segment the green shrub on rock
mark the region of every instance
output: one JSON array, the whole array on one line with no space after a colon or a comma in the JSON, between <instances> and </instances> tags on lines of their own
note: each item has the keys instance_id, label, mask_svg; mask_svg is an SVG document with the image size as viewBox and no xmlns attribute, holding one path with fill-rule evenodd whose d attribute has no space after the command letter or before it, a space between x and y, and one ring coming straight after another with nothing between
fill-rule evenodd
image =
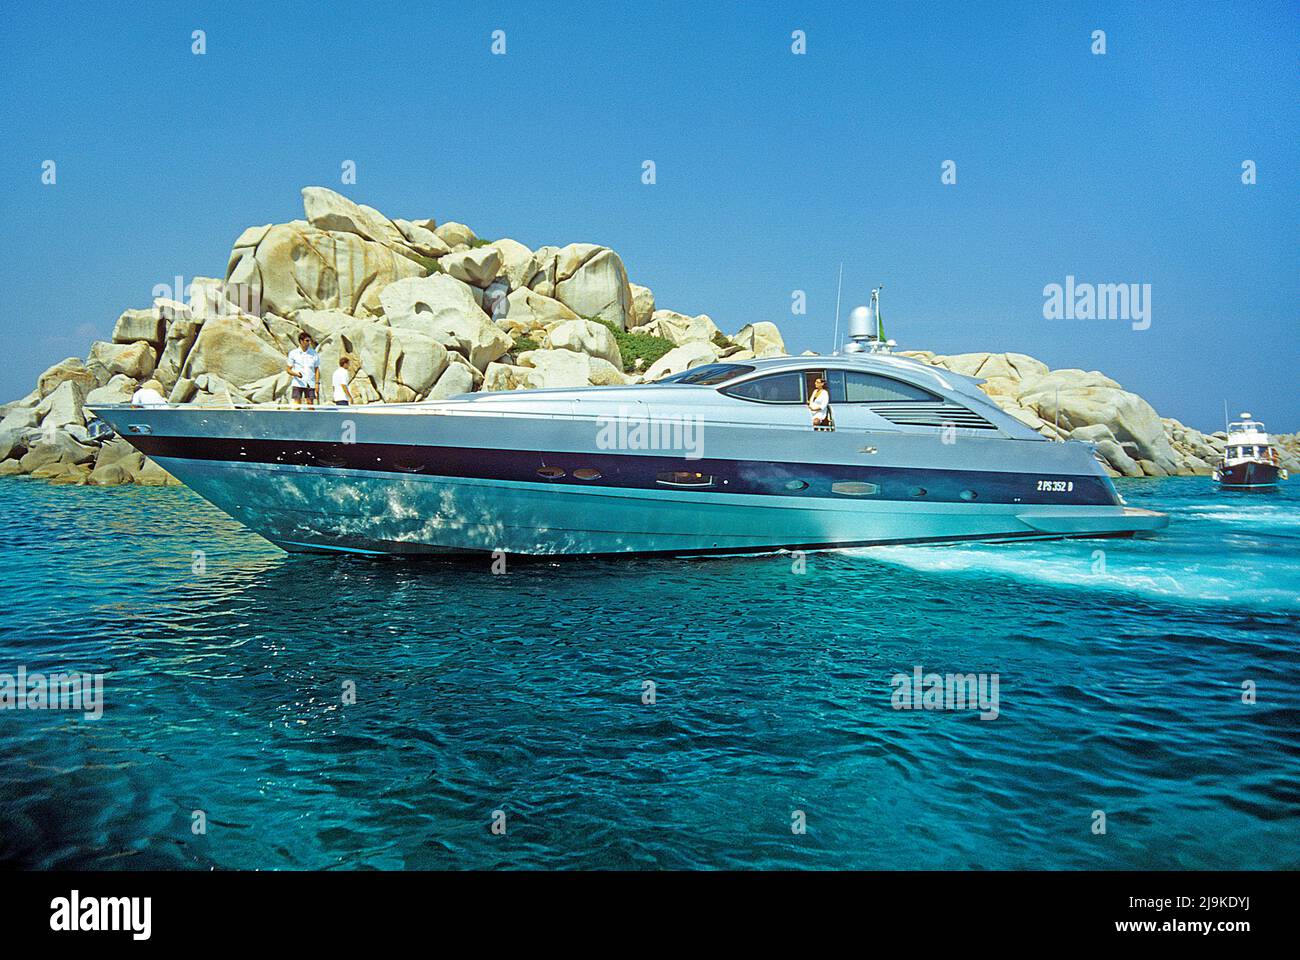
<instances>
[{"instance_id":1,"label":"green shrub on rock","mask_svg":"<svg viewBox=\"0 0 1300 960\"><path fill-rule=\"evenodd\" d=\"M623 372L632 372L647 369L668 352L674 348L675 344L666 338L644 333L631 333L617 328L612 322L596 317L584 317L584 319L601 324L611 331L618 345L623 362ZM637 359L643 361L638 367Z\"/></svg>"}]
</instances>

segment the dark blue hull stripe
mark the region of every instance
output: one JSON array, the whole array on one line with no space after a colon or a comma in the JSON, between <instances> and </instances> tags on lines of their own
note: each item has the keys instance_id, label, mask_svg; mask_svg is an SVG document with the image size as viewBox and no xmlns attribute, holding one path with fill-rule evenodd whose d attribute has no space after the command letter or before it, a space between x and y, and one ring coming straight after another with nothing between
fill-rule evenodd
<instances>
[{"instance_id":1,"label":"dark blue hull stripe","mask_svg":"<svg viewBox=\"0 0 1300 960\"><path fill-rule=\"evenodd\" d=\"M1101 476L953 470L855 465L685 458L605 451L585 453L285 440L254 440L127 435L126 439L147 456L251 464L295 465L321 468L404 473L413 475L521 482L548 482L570 486L670 490L692 493L703 498L715 493L806 498L840 498L852 500L1078 505L1117 505L1112 486ZM662 482L663 475L678 472L702 475L707 487Z\"/></svg>"}]
</instances>

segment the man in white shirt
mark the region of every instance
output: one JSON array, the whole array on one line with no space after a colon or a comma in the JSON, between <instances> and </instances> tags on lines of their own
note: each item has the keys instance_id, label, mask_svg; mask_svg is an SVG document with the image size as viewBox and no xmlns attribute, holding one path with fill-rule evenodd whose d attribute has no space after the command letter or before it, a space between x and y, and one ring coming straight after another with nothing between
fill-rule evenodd
<instances>
[{"instance_id":1,"label":"man in white shirt","mask_svg":"<svg viewBox=\"0 0 1300 960\"><path fill-rule=\"evenodd\" d=\"M161 393L162 385L157 379L151 379L140 386L133 394L130 401L133 406L167 405L168 401Z\"/></svg>"},{"instance_id":2,"label":"man in white shirt","mask_svg":"<svg viewBox=\"0 0 1300 960\"><path fill-rule=\"evenodd\" d=\"M309 405L315 402L319 392L320 370L320 358L311 345L311 337L304 331L299 337L299 347L288 354L288 364L286 369L293 379L291 385L291 402L293 406L301 406L304 402Z\"/></svg>"},{"instance_id":3,"label":"man in white shirt","mask_svg":"<svg viewBox=\"0 0 1300 960\"><path fill-rule=\"evenodd\" d=\"M350 371L350 359L344 354L339 360L339 366L332 375L333 395L333 400L336 405L350 405L353 400L348 386L351 378Z\"/></svg>"}]
</instances>

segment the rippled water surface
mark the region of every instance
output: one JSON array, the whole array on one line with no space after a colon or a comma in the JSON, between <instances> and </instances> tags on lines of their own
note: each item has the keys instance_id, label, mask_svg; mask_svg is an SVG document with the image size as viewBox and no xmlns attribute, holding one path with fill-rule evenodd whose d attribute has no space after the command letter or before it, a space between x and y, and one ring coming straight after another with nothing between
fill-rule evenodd
<instances>
[{"instance_id":1,"label":"rippled water surface","mask_svg":"<svg viewBox=\"0 0 1300 960\"><path fill-rule=\"evenodd\" d=\"M105 672L103 719L68 712L0 710L0 859L13 866L101 868L788 867L829 868L1239 868L1300 866L1300 481L1274 495L1217 493L1205 477L1127 483L1130 503L1171 512L1173 526L1158 539L944 547L894 547L810 555L800 576L789 558L517 563L495 576L488 564L284 555L184 490L59 488L28 480L0 480L0 671L66 669ZM924 671L998 674L1001 715L892 709L890 676ZM495 810L506 814L505 836L489 831ZM791 832L794 810L806 813L807 834ZM1254 682L1259 702L1242 703L1242 682ZM1105 811L1106 834L1093 834L1094 811ZM341 702L345 682L356 683L356 704ZM208 818L205 835L191 831L198 809ZM655 683L655 704L642 704L645 680Z\"/></svg>"}]
</instances>

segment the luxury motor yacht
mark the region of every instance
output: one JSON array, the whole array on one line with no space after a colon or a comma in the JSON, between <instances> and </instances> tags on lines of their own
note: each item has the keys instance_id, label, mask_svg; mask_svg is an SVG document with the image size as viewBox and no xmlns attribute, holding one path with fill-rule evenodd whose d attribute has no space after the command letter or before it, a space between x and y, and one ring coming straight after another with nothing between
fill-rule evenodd
<instances>
[{"instance_id":1,"label":"luxury motor yacht","mask_svg":"<svg viewBox=\"0 0 1300 960\"><path fill-rule=\"evenodd\" d=\"M1213 479L1225 488L1248 489L1274 487L1282 479L1287 479L1287 471L1281 467L1277 451L1271 444L1263 423L1252 419L1250 413L1244 412L1240 421L1228 423L1227 438L1223 459L1214 469Z\"/></svg>"},{"instance_id":2,"label":"luxury motor yacht","mask_svg":"<svg viewBox=\"0 0 1300 960\"><path fill-rule=\"evenodd\" d=\"M896 355L872 337L868 348L856 340L841 354L710 363L645 385L480 393L431 402L295 409L282 407L102 406L92 410L132 444L213 504L286 551L433 554L480 552L541 555L665 554L682 556L822 549L879 544L1129 535L1165 527L1166 516L1125 506L1089 443L1050 441L1000 410L976 387L980 381ZM824 379L831 403L830 423L814 428L807 401L817 379Z\"/></svg>"}]
</instances>

